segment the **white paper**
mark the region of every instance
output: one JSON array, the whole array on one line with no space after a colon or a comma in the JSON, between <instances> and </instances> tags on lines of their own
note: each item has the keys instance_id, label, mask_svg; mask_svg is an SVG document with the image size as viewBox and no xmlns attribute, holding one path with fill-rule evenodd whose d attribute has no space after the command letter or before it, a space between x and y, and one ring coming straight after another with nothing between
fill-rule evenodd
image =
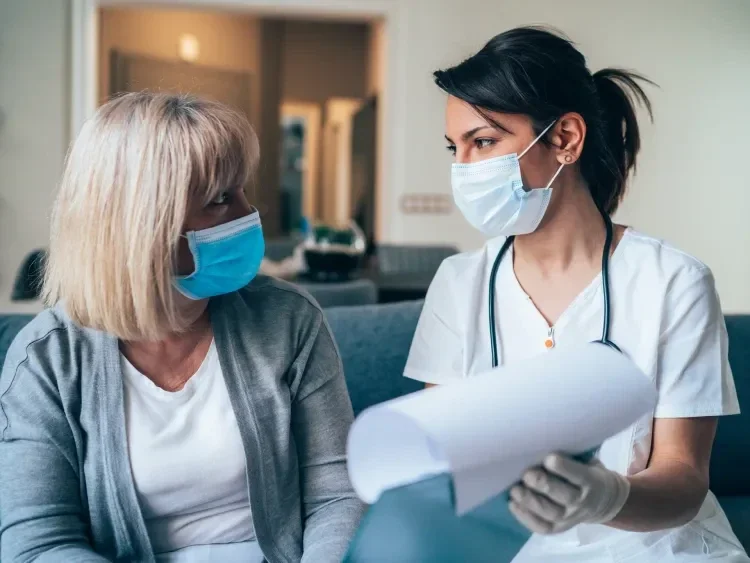
<instances>
[{"instance_id":1,"label":"white paper","mask_svg":"<svg viewBox=\"0 0 750 563\"><path fill-rule=\"evenodd\" d=\"M578 453L588 451L631 425L655 408L656 392L653 382L626 356L597 342L572 348L556 349L528 361L500 368L447 385L428 389L369 408L358 417L350 432L348 442L349 473L354 489L363 501L373 504L384 490L418 481L425 477L450 471L453 477L457 512L463 514L504 490L519 479L525 469L538 464L551 452Z\"/></svg>"}]
</instances>

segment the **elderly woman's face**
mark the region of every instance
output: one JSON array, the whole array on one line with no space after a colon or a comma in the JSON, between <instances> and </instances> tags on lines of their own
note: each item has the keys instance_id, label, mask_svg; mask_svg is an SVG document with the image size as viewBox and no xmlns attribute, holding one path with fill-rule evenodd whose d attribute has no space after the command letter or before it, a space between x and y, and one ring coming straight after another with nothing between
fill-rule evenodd
<instances>
[{"instance_id":1,"label":"elderly woman's face","mask_svg":"<svg viewBox=\"0 0 750 563\"><path fill-rule=\"evenodd\" d=\"M232 190L220 193L216 198L207 205L199 201L190 204L183 229L183 233L211 228L240 218L252 213L254 209L249 203L244 192L240 187ZM178 250L177 267L177 275L188 275L193 272L195 268L193 258L186 239L181 237Z\"/></svg>"}]
</instances>

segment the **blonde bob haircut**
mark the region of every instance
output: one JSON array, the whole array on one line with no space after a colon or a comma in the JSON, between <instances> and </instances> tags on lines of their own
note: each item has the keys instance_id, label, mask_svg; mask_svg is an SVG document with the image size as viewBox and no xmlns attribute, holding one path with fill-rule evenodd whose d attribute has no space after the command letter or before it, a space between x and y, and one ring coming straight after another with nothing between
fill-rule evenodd
<instances>
[{"instance_id":1,"label":"blonde bob haircut","mask_svg":"<svg viewBox=\"0 0 750 563\"><path fill-rule=\"evenodd\" d=\"M243 115L221 104L184 95L141 92L122 95L102 106L81 130L69 153L51 219L51 238L42 296L49 307L61 303L75 324L109 333L122 340L156 340L188 328L191 321L179 309L173 283L178 244L190 204L211 202L219 193L235 188L245 189L254 177L259 154L257 136Z\"/></svg>"}]
</instances>

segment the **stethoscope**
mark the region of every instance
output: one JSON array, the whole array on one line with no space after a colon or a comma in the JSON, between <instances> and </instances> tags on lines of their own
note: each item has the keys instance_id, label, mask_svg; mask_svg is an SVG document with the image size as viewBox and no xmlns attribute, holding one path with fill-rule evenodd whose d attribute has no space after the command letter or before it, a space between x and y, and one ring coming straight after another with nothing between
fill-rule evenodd
<instances>
[{"instance_id":1,"label":"stethoscope","mask_svg":"<svg viewBox=\"0 0 750 563\"><path fill-rule=\"evenodd\" d=\"M609 339L610 319L609 272L609 261L613 237L613 225L611 219L604 211L599 209L606 227L606 235L602 258L602 264L603 310L602 335L600 340L594 341L605 345L621 353L620 348ZM509 236L502 246L492 266L489 283L489 326L493 369L499 365L498 352L495 317L495 288L497 272L503 257L513 243L514 236Z\"/></svg>"}]
</instances>

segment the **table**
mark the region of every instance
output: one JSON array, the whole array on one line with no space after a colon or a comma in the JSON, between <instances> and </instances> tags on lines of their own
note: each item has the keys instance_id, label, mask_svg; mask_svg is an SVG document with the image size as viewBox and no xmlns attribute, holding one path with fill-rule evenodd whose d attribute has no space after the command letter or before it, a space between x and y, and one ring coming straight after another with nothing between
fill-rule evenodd
<instances>
[{"instance_id":1,"label":"table","mask_svg":"<svg viewBox=\"0 0 750 563\"><path fill-rule=\"evenodd\" d=\"M318 281L300 276L295 282L309 292L323 308L343 306L368 305L378 303L378 289L374 282L365 278L356 278L349 280L327 281Z\"/></svg>"},{"instance_id":2,"label":"table","mask_svg":"<svg viewBox=\"0 0 750 563\"><path fill-rule=\"evenodd\" d=\"M420 300L424 299L434 275L426 273L384 273L374 269L364 269L350 279L324 281L310 278L302 274L293 281L308 289L317 299L322 293L333 292L337 288L364 286L368 284L375 286L377 293L376 303L392 303L396 302Z\"/></svg>"},{"instance_id":3,"label":"table","mask_svg":"<svg viewBox=\"0 0 750 563\"><path fill-rule=\"evenodd\" d=\"M435 274L417 273L384 273L376 271L365 271L361 276L373 281L378 290L378 303L389 303L424 299Z\"/></svg>"}]
</instances>

